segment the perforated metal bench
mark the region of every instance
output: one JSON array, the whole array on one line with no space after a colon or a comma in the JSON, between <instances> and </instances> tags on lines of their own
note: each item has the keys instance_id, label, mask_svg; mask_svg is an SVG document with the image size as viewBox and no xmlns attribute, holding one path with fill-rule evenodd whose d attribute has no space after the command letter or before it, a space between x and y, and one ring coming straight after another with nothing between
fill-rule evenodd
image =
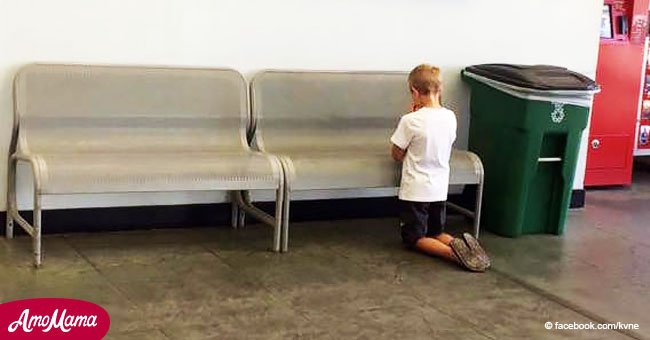
<instances>
[{"instance_id":1,"label":"perforated metal bench","mask_svg":"<svg viewBox=\"0 0 650 340\"><path fill-rule=\"evenodd\" d=\"M223 190L232 191L234 198L233 221L234 226L242 208L275 228L272 249L279 251L284 189L284 178L279 160L275 157L251 150L246 140L249 111L247 84L238 72L225 69L197 69L36 64L26 66L18 72L14 84L15 116L9 164L8 207L6 237L13 238L14 220L33 238L34 262L37 267L41 264L41 197L46 195L103 193L166 192L170 191ZM33 224L29 223L19 215L16 202L16 166L19 161L30 163L34 182ZM276 189L276 208L275 217L264 214L239 196L240 190Z\"/></svg>"},{"instance_id":2,"label":"perforated metal bench","mask_svg":"<svg viewBox=\"0 0 650 340\"><path fill-rule=\"evenodd\" d=\"M399 114L405 111L410 101L407 89L407 76L403 73L377 72L316 72L262 71L255 76L251 85L252 109L256 145L260 150L278 155L283 162L286 186L282 244L283 252L288 249L290 193L297 191L337 189L395 188L399 185L400 167L389 156L389 137L397 125ZM474 219L474 234L478 237L483 183L483 167L479 157L470 152L456 150L452 153L450 185L472 184L478 186L475 210L471 211L452 204L449 205Z\"/></svg>"}]
</instances>

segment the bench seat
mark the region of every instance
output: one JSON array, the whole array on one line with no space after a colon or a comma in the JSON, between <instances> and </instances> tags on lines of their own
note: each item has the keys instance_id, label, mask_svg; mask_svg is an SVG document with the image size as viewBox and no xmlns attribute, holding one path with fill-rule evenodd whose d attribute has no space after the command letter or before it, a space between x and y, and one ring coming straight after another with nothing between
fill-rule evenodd
<instances>
[{"instance_id":1,"label":"bench seat","mask_svg":"<svg viewBox=\"0 0 650 340\"><path fill-rule=\"evenodd\" d=\"M277 189L281 173L277 163L272 161L268 156L260 153L206 152L158 152L154 153L94 153L40 154L32 155L36 161L41 187L42 194L106 193L151 192L164 191L227 190Z\"/></svg>"}]
</instances>

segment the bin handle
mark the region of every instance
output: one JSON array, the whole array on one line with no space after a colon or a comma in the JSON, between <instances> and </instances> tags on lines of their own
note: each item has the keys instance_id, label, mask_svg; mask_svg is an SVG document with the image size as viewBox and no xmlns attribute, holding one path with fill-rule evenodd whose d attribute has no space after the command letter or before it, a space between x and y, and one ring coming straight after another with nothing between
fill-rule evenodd
<instances>
[{"instance_id":1,"label":"bin handle","mask_svg":"<svg viewBox=\"0 0 650 340\"><path fill-rule=\"evenodd\" d=\"M539 159L538 157L538 162L545 162L543 163L550 162L561 162L562 160L562 158L560 157L540 157Z\"/></svg>"}]
</instances>

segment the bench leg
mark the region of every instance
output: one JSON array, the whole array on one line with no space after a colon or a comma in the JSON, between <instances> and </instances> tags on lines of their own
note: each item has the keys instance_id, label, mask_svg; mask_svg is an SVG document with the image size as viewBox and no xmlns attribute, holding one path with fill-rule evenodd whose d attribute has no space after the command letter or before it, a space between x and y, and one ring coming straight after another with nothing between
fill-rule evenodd
<instances>
[{"instance_id":1,"label":"bench leg","mask_svg":"<svg viewBox=\"0 0 650 340\"><path fill-rule=\"evenodd\" d=\"M11 213L12 212L8 211L6 213L6 233L5 235L7 239L13 239L14 235L14 221L12 217L11 218Z\"/></svg>"},{"instance_id":2,"label":"bench leg","mask_svg":"<svg viewBox=\"0 0 650 340\"><path fill-rule=\"evenodd\" d=\"M34 265L37 269L42 263L42 248L41 244L42 240L42 200L40 178L36 175L39 173L38 168L38 162L31 158L14 155L10 157L8 172L7 209L7 222L6 226L8 239L13 237L13 228L16 223L32 237L32 247L34 259ZM15 175L18 161L28 162L31 166L34 183L33 195L33 221L31 225L20 214L17 206L16 197Z\"/></svg>"},{"instance_id":3,"label":"bench leg","mask_svg":"<svg viewBox=\"0 0 650 340\"><path fill-rule=\"evenodd\" d=\"M242 228L245 227L246 215L245 211L241 210L239 211L238 222L238 228Z\"/></svg>"},{"instance_id":4,"label":"bench leg","mask_svg":"<svg viewBox=\"0 0 650 340\"><path fill-rule=\"evenodd\" d=\"M483 187L483 181L482 181L478 184L477 189L476 198L475 202L474 221L474 236L477 240L479 237L480 224L481 214L482 203Z\"/></svg>"},{"instance_id":5,"label":"bench leg","mask_svg":"<svg viewBox=\"0 0 650 340\"><path fill-rule=\"evenodd\" d=\"M234 192L231 192L231 227L235 230L238 226L239 209L234 196Z\"/></svg>"},{"instance_id":6,"label":"bench leg","mask_svg":"<svg viewBox=\"0 0 650 340\"><path fill-rule=\"evenodd\" d=\"M251 203L249 198L244 191L237 191L233 192L233 196L238 207L239 212L243 213L244 211L265 224L271 226L273 229L273 239L271 247L271 250L278 252L281 250L282 224L283 219L282 216L282 210L284 206L284 188L282 187L276 191L276 216L272 216L256 207Z\"/></svg>"},{"instance_id":7,"label":"bench leg","mask_svg":"<svg viewBox=\"0 0 650 340\"><path fill-rule=\"evenodd\" d=\"M238 228L242 228L245 227L246 217L246 213L243 209L239 209L239 212L237 220L238 222ZM250 203L250 199L249 192L247 191L242 191L242 195L244 200L246 203Z\"/></svg>"},{"instance_id":8,"label":"bench leg","mask_svg":"<svg viewBox=\"0 0 650 340\"><path fill-rule=\"evenodd\" d=\"M283 219L282 224L282 247L281 252L288 252L289 238L289 233L290 211L290 191L285 189L284 196L284 201L282 215Z\"/></svg>"},{"instance_id":9,"label":"bench leg","mask_svg":"<svg viewBox=\"0 0 650 340\"><path fill-rule=\"evenodd\" d=\"M272 249L275 252L281 252L282 232L282 226L284 219L283 211L285 202L284 201L284 193L283 188L276 189L276 198L275 211L274 226L273 224L274 231Z\"/></svg>"},{"instance_id":10,"label":"bench leg","mask_svg":"<svg viewBox=\"0 0 650 340\"><path fill-rule=\"evenodd\" d=\"M6 230L5 237L8 239L13 239L14 235L14 221L13 214L15 210L16 214L18 212L16 200L16 168L17 164L15 159L10 158L8 165L7 199L6 206L7 204L6 219Z\"/></svg>"},{"instance_id":11,"label":"bench leg","mask_svg":"<svg viewBox=\"0 0 650 340\"><path fill-rule=\"evenodd\" d=\"M41 199L41 195L35 193L34 201L33 220L33 243L34 265L37 269L41 266L42 262L41 242L42 228Z\"/></svg>"}]
</instances>

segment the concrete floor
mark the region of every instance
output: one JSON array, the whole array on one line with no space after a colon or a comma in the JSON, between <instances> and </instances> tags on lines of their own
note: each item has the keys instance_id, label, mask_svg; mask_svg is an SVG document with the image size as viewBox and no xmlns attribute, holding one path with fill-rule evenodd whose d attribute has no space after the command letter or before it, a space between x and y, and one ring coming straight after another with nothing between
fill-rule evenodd
<instances>
[{"instance_id":1,"label":"concrete floor","mask_svg":"<svg viewBox=\"0 0 650 340\"><path fill-rule=\"evenodd\" d=\"M256 224L237 231L226 228L186 229L48 236L44 239L45 265L40 271L32 271L28 238L23 237L10 241L0 240L0 301L39 297L70 297L92 301L106 308L111 316L110 339L436 339L650 339L650 190L650 173L639 173L634 188L588 192L588 208L571 212L566 234L562 237L541 235L507 239L485 233L482 239L494 261L494 269L484 274L467 273L448 263L404 250L399 243L395 220L377 219L300 223L293 226L291 253L276 255L265 251L270 239L270 231ZM543 324L548 321L568 323L607 322L640 323L640 330L634 332L546 330ZM463 219L451 218L453 225L468 225Z\"/></svg>"}]
</instances>

